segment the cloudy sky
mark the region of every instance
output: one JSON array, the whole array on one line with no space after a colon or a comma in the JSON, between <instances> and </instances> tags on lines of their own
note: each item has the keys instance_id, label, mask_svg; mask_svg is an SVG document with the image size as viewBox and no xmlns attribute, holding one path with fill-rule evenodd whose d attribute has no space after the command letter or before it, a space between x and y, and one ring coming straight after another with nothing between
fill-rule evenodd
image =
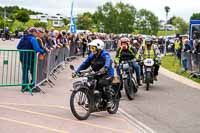
<instances>
[{"instance_id":1,"label":"cloudy sky","mask_svg":"<svg viewBox=\"0 0 200 133\"><path fill-rule=\"evenodd\" d=\"M128 3L136 7L137 11L138 10L142 8L145 8L155 13L159 18L160 19L165 19L165 15L164 6L169 6L171 9L168 17L172 17L173 15L182 17L183 18L187 21L188 21L193 12L200 12L200 0L74 0L74 12L75 14L87 11L94 12L97 8L97 6L102 5L106 2L110 1L114 3L122 1L125 3ZM59 13L69 16L70 12L70 8L72 0L0 0L0 6L8 6L15 5L38 11L52 15Z\"/></svg>"}]
</instances>

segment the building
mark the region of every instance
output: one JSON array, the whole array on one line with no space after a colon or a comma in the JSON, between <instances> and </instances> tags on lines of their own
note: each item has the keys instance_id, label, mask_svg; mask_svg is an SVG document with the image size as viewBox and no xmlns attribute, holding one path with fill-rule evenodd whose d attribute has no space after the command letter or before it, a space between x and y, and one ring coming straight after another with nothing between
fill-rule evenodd
<instances>
[{"instance_id":1,"label":"building","mask_svg":"<svg viewBox=\"0 0 200 133\"><path fill-rule=\"evenodd\" d=\"M63 27L64 25L64 23L62 19L66 17L60 14L56 14L55 16L50 16L47 14L39 14L37 15L30 15L30 19L37 20L39 20L41 22L48 23L48 21L52 21L52 26L57 27Z\"/></svg>"},{"instance_id":2,"label":"building","mask_svg":"<svg viewBox=\"0 0 200 133\"><path fill-rule=\"evenodd\" d=\"M165 26L165 21L164 20L160 20L160 25L159 29L162 30L166 30L164 29L168 30L173 31L171 30L176 30L176 27L170 24L166 24Z\"/></svg>"}]
</instances>

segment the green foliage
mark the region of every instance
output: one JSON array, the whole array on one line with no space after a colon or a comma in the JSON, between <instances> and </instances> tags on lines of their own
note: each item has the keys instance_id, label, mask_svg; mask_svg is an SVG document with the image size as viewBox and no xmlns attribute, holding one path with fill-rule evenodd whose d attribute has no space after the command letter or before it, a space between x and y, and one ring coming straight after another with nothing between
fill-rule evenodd
<instances>
[{"instance_id":1,"label":"green foliage","mask_svg":"<svg viewBox=\"0 0 200 133\"><path fill-rule=\"evenodd\" d=\"M24 31L27 27L21 22L20 22L17 20L15 20L11 27L11 31L13 31L13 32L17 29L20 31Z\"/></svg>"},{"instance_id":2,"label":"green foliage","mask_svg":"<svg viewBox=\"0 0 200 133\"><path fill-rule=\"evenodd\" d=\"M181 17L177 17L172 20L172 24L178 28L178 31L177 32L181 34L186 34L188 31L188 27L189 27L187 22L185 22Z\"/></svg>"},{"instance_id":3,"label":"green foliage","mask_svg":"<svg viewBox=\"0 0 200 133\"><path fill-rule=\"evenodd\" d=\"M87 30L91 29L93 24L92 14L88 12L86 12L80 15L78 15L77 27L78 29Z\"/></svg>"},{"instance_id":4,"label":"green foliage","mask_svg":"<svg viewBox=\"0 0 200 133\"><path fill-rule=\"evenodd\" d=\"M167 55L167 56L162 57L162 67L167 68L165 69L169 69L168 70L180 75L192 80L198 83L200 83L200 79L190 77L190 74L187 72L185 72L181 71L181 67L180 63L175 57L171 55Z\"/></svg>"},{"instance_id":5,"label":"green foliage","mask_svg":"<svg viewBox=\"0 0 200 133\"><path fill-rule=\"evenodd\" d=\"M174 24L172 23L175 18L176 20L176 16L174 16L170 18L167 22L167 24Z\"/></svg>"},{"instance_id":6,"label":"green foliage","mask_svg":"<svg viewBox=\"0 0 200 133\"><path fill-rule=\"evenodd\" d=\"M107 33L132 33L134 28L135 19L136 11L135 7L128 5L130 4L125 4L121 2L116 4L115 6L110 2L108 2L103 5L104 6L99 6L96 12L94 13L93 18L95 25L96 23L96 28L100 30L98 31L102 31L102 30Z\"/></svg>"},{"instance_id":7,"label":"green foliage","mask_svg":"<svg viewBox=\"0 0 200 133\"><path fill-rule=\"evenodd\" d=\"M49 20L47 25L47 29L50 29L52 26L53 22Z\"/></svg>"},{"instance_id":8,"label":"green foliage","mask_svg":"<svg viewBox=\"0 0 200 133\"><path fill-rule=\"evenodd\" d=\"M41 27L45 29L47 28L47 23L43 22L36 22L35 24L34 22L34 27Z\"/></svg>"},{"instance_id":9,"label":"green foliage","mask_svg":"<svg viewBox=\"0 0 200 133\"><path fill-rule=\"evenodd\" d=\"M176 31L165 31L161 30L163 31L158 31L157 36L163 36L168 35L172 35L176 34ZM166 32L166 33L165 34L165 32Z\"/></svg>"},{"instance_id":10,"label":"green foliage","mask_svg":"<svg viewBox=\"0 0 200 133\"><path fill-rule=\"evenodd\" d=\"M159 22L158 17L155 16L152 12L145 9L141 9L137 14L137 18L136 29L139 30L139 31L141 34L156 35L159 29Z\"/></svg>"},{"instance_id":11,"label":"green foliage","mask_svg":"<svg viewBox=\"0 0 200 133\"><path fill-rule=\"evenodd\" d=\"M200 20L200 12L198 13L193 13L193 14L190 18L190 20Z\"/></svg>"},{"instance_id":12,"label":"green foliage","mask_svg":"<svg viewBox=\"0 0 200 133\"><path fill-rule=\"evenodd\" d=\"M38 20L28 20L30 21L26 22L25 27L33 27L35 23L41 22Z\"/></svg>"},{"instance_id":13,"label":"green foliage","mask_svg":"<svg viewBox=\"0 0 200 133\"><path fill-rule=\"evenodd\" d=\"M17 12L16 17L17 20L24 23L28 22L30 18L28 13L25 11L21 10Z\"/></svg>"},{"instance_id":14,"label":"green foliage","mask_svg":"<svg viewBox=\"0 0 200 133\"><path fill-rule=\"evenodd\" d=\"M70 22L70 20L65 18L63 18L63 21L65 25L68 25Z\"/></svg>"},{"instance_id":15,"label":"green foliage","mask_svg":"<svg viewBox=\"0 0 200 133\"><path fill-rule=\"evenodd\" d=\"M21 11L25 11L27 14L31 15L38 14L42 14L39 12L37 12L23 8L19 8L18 6L7 6L4 8L4 7L0 7L0 16L3 16L4 14L4 9L6 10L7 17L14 20L16 18L14 17L17 12Z\"/></svg>"},{"instance_id":16,"label":"green foliage","mask_svg":"<svg viewBox=\"0 0 200 133\"><path fill-rule=\"evenodd\" d=\"M0 29L3 29L4 25L4 21L1 17L0 19Z\"/></svg>"}]
</instances>

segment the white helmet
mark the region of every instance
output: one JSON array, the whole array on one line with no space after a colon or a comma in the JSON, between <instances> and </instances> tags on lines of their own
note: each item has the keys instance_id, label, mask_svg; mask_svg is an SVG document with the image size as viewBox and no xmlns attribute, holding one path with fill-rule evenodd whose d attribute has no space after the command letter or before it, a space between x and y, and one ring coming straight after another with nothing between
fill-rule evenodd
<instances>
[{"instance_id":1,"label":"white helmet","mask_svg":"<svg viewBox=\"0 0 200 133\"><path fill-rule=\"evenodd\" d=\"M138 42L137 40L133 40L134 45L135 43L139 43Z\"/></svg>"},{"instance_id":2,"label":"white helmet","mask_svg":"<svg viewBox=\"0 0 200 133\"><path fill-rule=\"evenodd\" d=\"M104 48L104 42L103 41L99 39L96 39L94 40L87 45L90 46L96 46L97 48L98 49L99 49L103 50Z\"/></svg>"}]
</instances>

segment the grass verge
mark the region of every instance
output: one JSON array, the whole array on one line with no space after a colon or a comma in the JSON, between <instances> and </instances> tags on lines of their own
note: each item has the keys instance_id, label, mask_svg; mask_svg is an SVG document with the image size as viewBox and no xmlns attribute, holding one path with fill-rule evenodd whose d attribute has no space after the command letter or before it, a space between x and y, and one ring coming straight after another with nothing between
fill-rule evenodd
<instances>
[{"instance_id":1,"label":"grass verge","mask_svg":"<svg viewBox=\"0 0 200 133\"><path fill-rule=\"evenodd\" d=\"M180 75L194 81L198 83L200 83L200 79L191 77L191 74L190 73L186 71L182 71L182 68L180 63L178 59L174 58L176 57L172 55L167 55L163 57L162 58L162 64L161 66L166 69L170 71Z\"/></svg>"}]
</instances>

